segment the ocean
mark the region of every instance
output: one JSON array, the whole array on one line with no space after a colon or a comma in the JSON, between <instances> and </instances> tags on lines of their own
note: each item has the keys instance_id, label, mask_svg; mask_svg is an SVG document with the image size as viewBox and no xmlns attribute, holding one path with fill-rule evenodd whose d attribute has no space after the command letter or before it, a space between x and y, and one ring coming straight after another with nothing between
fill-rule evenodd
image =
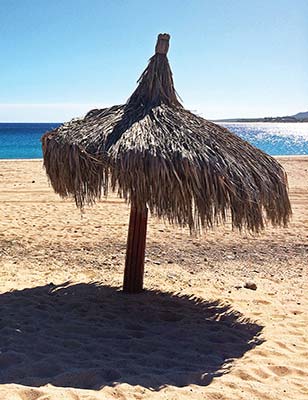
<instances>
[{"instance_id":1,"label":"ocean","mask_svg":"<svg viewBox=\"0 0 308 400\"><path fill-rule=\"evenodd\" d=\"M222 123L228 129L257 147L271 155L301 155L308 154L308 123ZM42 158L42 154L40 138L46 132L60 125L60 123L0 123L0 159L29 159Z\"/></svg>"},{"instance_id":2,"label":"ocean","mask_svg":"<svg viewBox=\"0 0 308 400\"><path fill-rule=\"evenodd\" d=\"M222 123L225 127L245 140L269 154L274 156L281 155L308 155L308 123Z\"/></svg>"},{"instance_id":3,"label":"ocean","mask_svg":"<svg viewBox=\"0 0 308 400\"><path fill-rule=\"evenodd\" d=\"M60 123L0 123L0 159L29 159L42 158L42 154L40 138L46 132L60 125Z\"/></svg>"}]
</instances>

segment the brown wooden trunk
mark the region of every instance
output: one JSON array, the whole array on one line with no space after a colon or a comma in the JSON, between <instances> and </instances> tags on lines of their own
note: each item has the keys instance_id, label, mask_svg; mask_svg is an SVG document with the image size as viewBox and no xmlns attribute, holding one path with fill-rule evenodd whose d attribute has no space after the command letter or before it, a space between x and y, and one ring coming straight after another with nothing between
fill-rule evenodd
<instances>
[{"instance_id":1,"label":"brown wooden trunk","mask_svg":"<svg viewBox=\"0 0 308 400\"><path fill-rule=\"evenodd\" d=\"M143 287L144 261L145 257L146 234L147 224L147 217L148 211L146 205L142 208L138 208L132 203L131 209L129 225L127 244L125 267L124 276L123 291L127 293L137 293L142 291Z\"/></svg>"}]
</instances>

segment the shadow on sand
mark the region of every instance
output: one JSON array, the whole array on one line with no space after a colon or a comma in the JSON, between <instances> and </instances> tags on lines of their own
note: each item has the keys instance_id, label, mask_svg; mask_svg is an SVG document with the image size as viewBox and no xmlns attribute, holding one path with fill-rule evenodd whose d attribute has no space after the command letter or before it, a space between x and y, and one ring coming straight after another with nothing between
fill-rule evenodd
<instances>
[{"instance_id":1,"label":"shadow on sand","mask_svg":"<svg viewBox=\"0 0 308 400\"><path fill-rule=\"evenodd\" d=\"M97 390L105 385L113 385L119 382L142 386L157 390L165 385L184 386L189 384L208 385L214 377L219 376L227 372L233 360L242 357L244 353L262 342L259 337L262 327L246 319L227 305L179 294L147 291L137 295L127 295L112 287L103 286L98 283L71 284L67 282L62 285L48 285L0 294L0 383L15 383L33 386L39 386L50 383L56 386L81 388Z\"/></svg>"}]
</instances>

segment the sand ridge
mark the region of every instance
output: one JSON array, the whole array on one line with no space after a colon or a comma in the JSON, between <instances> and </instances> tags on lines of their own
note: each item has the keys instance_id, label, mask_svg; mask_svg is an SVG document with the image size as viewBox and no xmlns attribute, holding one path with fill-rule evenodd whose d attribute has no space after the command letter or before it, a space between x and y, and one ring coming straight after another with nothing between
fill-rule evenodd
<instances>
[{"instance_id":1,"label":"sand ridge","mask_svg":"<svg viewBox=\"0 0 308 400\"><path fill-rule=\"evenodd\" d=\"M0 161L0 285L0 398L7 399L204 399L307 399L307 298L308 224L308 157L281 159L289 178L291 200L294 214L290 226L285 229L269 229L262 235L254 236L232 232L229 226L218 228L199 237L190 237L187 231L150 218L147 245L145 284L148 291L139 296L126 296L118 291L122 281L129 208L119 199L113 196L89 209L82 216L71 201L64 201L54 194L49 186L40 161ZM256 292L242 287L248 279L258 284Z\"/></svg>"}]
</instances>

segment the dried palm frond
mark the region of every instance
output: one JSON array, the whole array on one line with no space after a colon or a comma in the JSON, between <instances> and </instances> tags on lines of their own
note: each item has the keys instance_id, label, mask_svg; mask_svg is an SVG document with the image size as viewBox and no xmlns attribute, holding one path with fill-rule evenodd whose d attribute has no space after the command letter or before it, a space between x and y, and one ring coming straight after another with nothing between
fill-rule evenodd
<instances>
[{"instance_id":1,"label":"dried palm frond","mask_svg":"<svg viewBox=\"0 0 308 400\"><path fill-rule=\"evenodd\" d=\"M139 80L139 85L126 104L89 112L84 118L75 119L46 134L42 137L45 168L54 190L63 197L73 196L78 206L83 207L85 203L92 203L110 190L117 190L119 196L141 208L146 204L150 209L151 213L181 226L188 226L193 231L203 227L210 227L225 220L230 212L233 227L257 232L264 228L266 218L274 225L287 225L291 210L287 189L286 173L276 160L224 128L206 120L184 109L175 92L171 70L166 55L169 35L160 35L154 55Z\"/></svg>"}]
</instances>

